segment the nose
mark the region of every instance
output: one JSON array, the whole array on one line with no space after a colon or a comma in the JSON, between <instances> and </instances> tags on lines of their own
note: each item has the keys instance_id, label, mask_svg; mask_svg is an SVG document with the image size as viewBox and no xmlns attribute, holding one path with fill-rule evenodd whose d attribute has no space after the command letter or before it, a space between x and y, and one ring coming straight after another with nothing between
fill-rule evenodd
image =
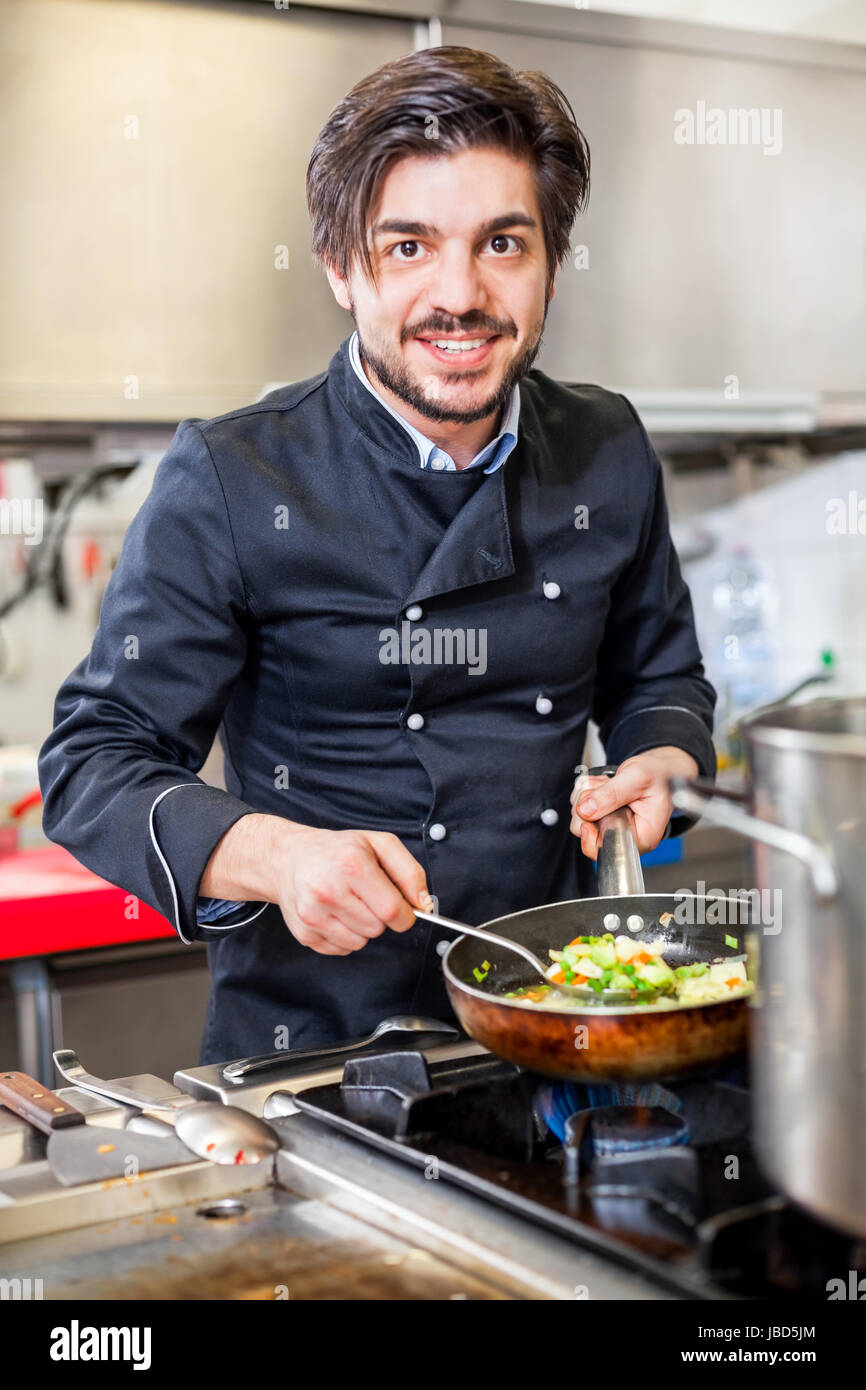
<instances>
[{"instance_id":1,"label":"nose","mask_svg":"<svg viewBox=\"0 0 866 1390\"><path fill-rule=\"evenodd\" d=\"M482 273L471 250L455 244L443 246L433 270L428 292L432 312L439 312L457 319L475 311L483 310L486 300Z\"/></svg>"}]
</instances>

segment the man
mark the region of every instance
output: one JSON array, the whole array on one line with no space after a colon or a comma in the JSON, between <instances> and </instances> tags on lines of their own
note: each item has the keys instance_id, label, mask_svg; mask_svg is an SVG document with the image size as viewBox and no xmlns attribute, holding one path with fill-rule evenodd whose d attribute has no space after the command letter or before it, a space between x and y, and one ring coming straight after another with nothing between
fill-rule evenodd
<instances>
[{"instance_id":1,"label":"man","mask_svg":"<svg viewBox=\"0 0 866 1390\"><path fill-rule=\"evenodd\" d=\"M618 805L631 805L642 852L690 822L671 815L668 776L716 773L711 733L715 693L704 677L689 595L670 541L660 465L628 400L594 385L568 389L532 367L575 215L588 196L589 152L564 95L541 73L518 74L487 53L447 46L398 59L361 81L330 116L315 146L306 178L315 254L356 327L323 372L213 420L183 420L128 535L107 591L92 651L63 684L40 760L46 831L91 868L164 912L184 941L207 940L213 984L201 1062L360 1037L391 1013L450 1015L437 948L447 934L413 917L428 889L444 914L474 922L588 891L598 816ZM616 776L569 814L589 717L595 718ZM206 786L196 775L220 729L227 790Z\"/></svg>"}]
</instances>

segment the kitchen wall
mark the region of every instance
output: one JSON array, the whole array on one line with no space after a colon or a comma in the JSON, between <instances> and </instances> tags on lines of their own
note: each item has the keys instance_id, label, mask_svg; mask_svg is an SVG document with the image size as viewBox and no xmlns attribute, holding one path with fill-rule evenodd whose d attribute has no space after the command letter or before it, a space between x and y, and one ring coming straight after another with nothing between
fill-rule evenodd
<instances>
[{"instance_id":1,"label":"kitchen wall","mask_svg":"<svg viewBox=\"0 0 866 1390\"><path fill-rule=\"evenodd\" d=\"M589 211L574 227L572 260L562 271L539 365L561 379L635 388L721 390L732 375L741 391L864 392L866 289L863 274L866 181L854 177L866 145L866 48L801 40L763 40L699 26L657 24L548 6L471 0L427 7L408 0L392 18L338 8L123 0L0 0L0 130L6 188L20 191L4 205L0 266L4 327L0 342L0 419L175 421L186 415L212 415L255 399L264 382L301 379L321 370L351 325L310 258L303 172L316 134L331 108L360 76L417 44L463 43L492 50L518 67L543 69L563 86L591 143L594 175ZM768 137L745 144L676 143L674 113L701 107L765 111Z\"/></svg>"},{"instance_id":2,"label":"kitchen wall","mask_svg":"<svg viewBox=\"0 0 866 1390\"><path fill-rule=\"evenodd\" d=\"M699 517L699 529L718 543L709 555L685 566L692 594L700 640L710 678L720 692L739 677L736 649L726 653L725 641L731 626L720 611L716 591L724 581L739 546L760 575L765 603L764 626L769 662L769 694L778 695L820 668L822 649L832 650L836 665L834 684L809 690L811 699L832 692L866 694L866 452L860 449L814 465L798 475L720 507L709 509Z\"/></svg>"}]
</instances>

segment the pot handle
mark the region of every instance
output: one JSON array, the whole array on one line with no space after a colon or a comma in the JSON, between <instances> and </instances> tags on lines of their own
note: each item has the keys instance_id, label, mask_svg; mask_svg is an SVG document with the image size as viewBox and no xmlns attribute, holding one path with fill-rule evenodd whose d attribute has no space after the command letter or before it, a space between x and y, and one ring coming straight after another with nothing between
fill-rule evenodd
<instances>
[{"instance_id":1,"label":"pot handle","mask_svg":"<svg viewBox=\"0 0 866 1390\"><path fill-rule=\"evenodd\" d=\"M827 901L836 897L839 890L837 871L829 852L805 835L753 816L711 790L702 779L670 778L669 782L674 806L678 809L705 819L711 823L794 856L808 867L815 896L819 901Z\"/></svg>"},{"instance_id":2,"label":"pot handle","mask_svg":"<svg viewBox=\"0 0 866 1390\"><path fill-rule=\"evenodd\" d=\"M645 892L643 873L634 830L634 816L629 806L618 808L595 822L599 838L597 857L597 893L599 897L643 896ZM617 770L614 765L589 768L581 767L574 769L578 774L584 772L592 776L614 776Z\"/></svg>"}]
</instances>

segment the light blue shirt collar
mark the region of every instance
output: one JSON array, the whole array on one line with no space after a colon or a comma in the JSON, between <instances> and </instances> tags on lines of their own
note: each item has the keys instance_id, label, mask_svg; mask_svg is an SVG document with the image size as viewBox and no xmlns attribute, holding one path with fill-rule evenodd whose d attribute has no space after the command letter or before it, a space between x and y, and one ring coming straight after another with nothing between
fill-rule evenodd
<instances>
[{"instance_id":1,"label":"light blue shirt collar","mask_svg":"<svg viewBox=\"0 0 866 1390\"><path fill-rule=\"evenodd\" d=\"M421 467L441 471L457 471L456 465L450 455L415 428L389 404L370 382L365 373L360 360L357 329L351 335L348 349L350 362L357 376L379 402L403 427L415 441L419 451ZM484 473L492 473L500 467L516 445L520 402L519 386L515 385L503 414L501 427L497 436L486 445L466 467L483 467Z\"/></svg>"}]
</instances>

